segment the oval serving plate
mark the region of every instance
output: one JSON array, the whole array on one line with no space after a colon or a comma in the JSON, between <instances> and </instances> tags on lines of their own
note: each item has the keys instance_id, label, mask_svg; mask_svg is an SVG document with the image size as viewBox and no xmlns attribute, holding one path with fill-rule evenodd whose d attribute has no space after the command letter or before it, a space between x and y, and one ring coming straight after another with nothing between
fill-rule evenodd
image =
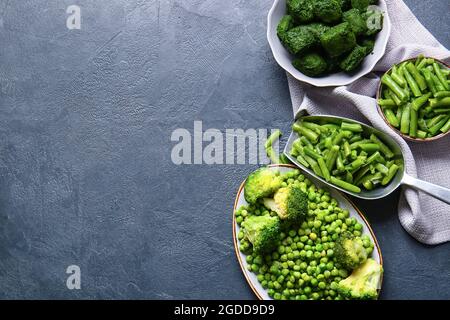
<instances>
[{"instance_id":1,"label":"oval serving plate","mask_svg":"<svg viewBox=\"0 0 450 320\"><path fill-rule=\"evenodd\" d=\"M371 257L381 265L383 266L382 254L377 240L373 231L365 217L353 203L344 195L340 192L334 189L331 189L321 182L295 166L291 165L270 165L268 166L274 170L279 170L281 173L297 169L317 186L330 192L330 195L338 201L340 207L349 210L350 214L350 217L354 217L357 221L363 225L363 234L368 234L374 244L374 249ZM233 212L233 242L238 262L245 277L250 287L259 300L272 300L272 299L258 281L256 275L247 269L247 263L244 254L239 249L239 241L237 237L240 229L235 219L235 212L241 205L248 205L244 197L244 187L245 181L243 181L239 188L235 201ZM381 287L383 278L382 276L380 283L380 289Z\"/></svg>"}]
</instances>

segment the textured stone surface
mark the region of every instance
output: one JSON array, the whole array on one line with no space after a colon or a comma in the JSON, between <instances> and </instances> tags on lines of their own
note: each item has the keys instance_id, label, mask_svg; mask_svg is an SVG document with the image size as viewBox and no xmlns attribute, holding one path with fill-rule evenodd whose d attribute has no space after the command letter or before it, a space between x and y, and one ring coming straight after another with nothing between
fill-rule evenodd
<instances>
[{"instance_id":1,"label":"textured stone surface","mask_svg":"<svg viewBox=\"0 0 450 320\"><path fill-rule=\"evenodd\" d=\"M203 120L204 128L280 128L287 133L291 118L291 108L285 75L272 58L265 36L266 15L272 0L228 1L151 1L129 0L90 1L86 0L49 2L44 0L22 1L0 0L0 298L206 298L254 299L242 275L234 255L231 236L231 214L235 193L241 181L255 166L250 165L220 166L175 166L170 159L171 147L170 134L177 127L192 129L194 120ZM383 250L386 272L382 298L450 298L450 273L449 244L433 247L422 246L407 235L399 224L396 214L397 194L383 201L371 202L357 201L372 223ZM444 0L430 2L407 0L411 8L423 23L448 47L449 22L442 13L448 12L448 2ZM82 290L67 290L65 268L71 264L80 265L82 275ZM82 30L66 29L66 8L76 2L82 9Z\"/></svg>"}]
</instances>

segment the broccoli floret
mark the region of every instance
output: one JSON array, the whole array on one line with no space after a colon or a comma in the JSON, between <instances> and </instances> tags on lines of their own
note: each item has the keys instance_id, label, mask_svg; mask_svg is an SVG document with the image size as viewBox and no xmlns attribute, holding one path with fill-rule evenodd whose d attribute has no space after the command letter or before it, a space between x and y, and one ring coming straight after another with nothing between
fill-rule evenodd
<instances>
[{"instance_id":1,"label":"broccoli floret","mask_svg":"<svg viewBox=\"0 0 450 320\"><path fill-rule=\"evenodd\" d=\"M343 12L349 10L351 7L351 0L339 0L338 2L340 3L341 9Z\"/></svg>"},{"instance_id":2,"label":"broccoli floret","mask_svg":"<svg viewBox=\"0 0 450 320\"><path fill-rule=\"evenodd\" d=\"M350 72L354 70L361 65L361 64L365 57L367 53L367 49L365 48L366 47L356 46L346 58L340 63L340 67L343 71L348 72Z\"/></svg>"},{"instance_id":3,"label":"broccoli floret","mask_svg":"<svg viewBox=\"0 0 450 320\"><path fill-rule=\"evenodd\" d=\"M313 1L315 0L288 0L286 6L287 4L287 10L289 14L293 16L294 20L299 24L304 24L309 22L313 20L314 18L314 10Z\"/></svg>"},{"instance_id":4,"label":"broccoli floret","mask_svg":"<svg viewBox=\"0 0 450 320\"><path fill-rule=\"evenodd\" d=\"M277 27L277 34L281 41L282 39L282 42L287 31L291 29L293 26L293 20L292 16L288 15L285 15L280 21Z\"/></svg>"},{"instance_id":5,"label":"broccoli floret","mask_svg":"<svg viewBox=\"0 0 450 320\"><path fill-rule=\"evenodd\" d=\"M287 220L293 222L298 222L302 221L307 214L308 210L308 198L307 194L302 191L299 187L290 186L279 189L275 194L273 198L264 198L264 205L269 209L277 213L281 220Z\"/></svg>"},{"instance_id":6,"label":"broccoli floret","mask_svg":"<svg viewBox=\"0 0 450 320\"><path fill-rule=\"evenodd\" d=\"M280 188L283 181L279 175L274 171L268 168L264 167L257 170L250 174L247 179L245 183L244 190L244 196L247 202L252 204L256 202L258 199L271 196L273 194Z\"/></svg>"},{"instance_id":7,"label":"broccoli floret","mask_svg":"<svg viewBox=\"0 0 450 320\"><path fill-rule=\"evenodd\" d=\"M288 50L293 54L298 54L302 53L318 42L312 31L306 26L299 26L289 30L284 37L283 43Z\"/></svg>"},{"instance_id":8,"label":"broccoli floret","mask_svg":"<svg viewBox=\"0 0 450 320\"><path fill-rule=\"evenodd\" d=\"M323 47L331 57L337 57L343 54L352 50L356 45L356 39L355 35L352 31L348 23L345 22L331 28L327 31L320 37L320 41Z\"/></svg>"},{"instance_id":9,"label":"broccoli floret","mask_svg":"<svg viewBox=\"0 0 450 320\"><path fill-rule=\"evenodd\" d=\"M360 237L356 237L348 232L343 232L337 240L335 246L335 256L338 263L343 267L349 270L353 270L367 260L368 256L367 252Z\"/></svg>"},{"instance_id":10,"label":"broccoli floret","mask_svg":"<svg viewBox=\"0 0 450 320\"><path fill-rule=\"evenodd\" d=\"M272 249L276 246L279 239L280 231L280 221L278 217L273 217L269 215L262 216L249 216L242 224L243 229L245 238L252 244L253 248L253 252L260 253L266 252Z\"/></svg>"},{"instance_id":11,"label":"broccoli floret","mask_svg":"<svg viewBox=\"0 0 450 320\"><path fill-rule=\"evenodd\" d=\"M366 10L369 5L370 1L371 0L351 0L351 4L352 8L354 8L360 10L362 12Z\"/></svg>"},{"instance_id":12,"label":"broccoli floret","mask_svg":"<svg viewBox=\"0 0 450 320\"><path fill-rule=\"evenodd\" d=\"M372 300L376 299L378 295L378 289L383 271L382 266L372 259L368 259L366 262L353 271L351 275L338 283L337 290L342 296L349 299Z\"/></svg>"},{"instance_id":13,"label":"broccoli floret","mask_svg":"<svg viewBox=\"0 0 450 320\"><path fill-rule=\"evenodd\" d=\"M374 49L375 43L374 39L370 38L364 38L361 42L361 46L365 47L366 51L366 55L368 55L372 53Z\"/></svg>"},{"instance_id":14,"label":"broccoli floret","mask_svg":"<svg viewBox=\"0 0 450 320\"><path fill-rule=\"evenodd\" d=\"M308 25L305 26L315 35L318 43L320 40L320 36L321 36L327 31L331 28L330 27L322 23L312 23Z\"/></svg>"},{"instance_id":15,"label":"broccoli floret","mask_svg":"<svg viewBox=\"0 0 450 320\"><path fill-rule=\"evenodd\" d=\"M314 13L317 18L326 23L332 23L337 22L341 19L342 15L341 3L337 0L315 0L314 3Z\"/></svg>"},{"instance_id":16,"label":"broccoli floret","mask_svg":"<svg viewBox=\"0 0 450 320\"><path fill-rule=\"evenodd\" d=\"M371 36L376 34L382 30L383 22L383 15L381 11L377 10L368 10L362 14L363 17L366 22L367 28L366 32L364 33L368 36Z\"/></svg>"},{"instance_id":17,"label":"broccoli floret","mask_svg":"<svg viewBox=\"0 0 450 320\"><path fill-rule=\"evenodd\" d=\"M295 59L292 63L295 68L307 76L316 77L321 75L328 70L328 65L325 59L320 55L316 53L309 53L299 58Z\"/></svg>"},{"instance_id":18,"label":"broccoli floret","mask_svg":"<svg viewBox=\"0 0 450 320\"><path fill-rule=\"evenodd\" d=\"M367 23L365 18L360 12L358 9L352 9L343 13L343 20L344 22L348 22L352 30L355 35L359 35L364 34L367 32Z\"/></svg>"}]
</instances>

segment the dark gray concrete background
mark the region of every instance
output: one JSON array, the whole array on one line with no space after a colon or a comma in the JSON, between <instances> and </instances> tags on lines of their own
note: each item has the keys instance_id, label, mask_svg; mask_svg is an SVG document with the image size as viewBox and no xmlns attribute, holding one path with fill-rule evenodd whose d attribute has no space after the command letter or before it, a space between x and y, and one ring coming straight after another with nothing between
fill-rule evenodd
<instances>
[{"instance_id":1,"label":"dark gray concrete background","mask_svg":"<svg viewBox=\"0 0 450 320\"><path fill-rule=\"evenodd\" d=\"M233 250L231 234L231 212L237 186L256 165L215 166L200 165L180 166L172 165L170 134L176 128L193 129L193 120L203 120L204 128L279 128L288 133L291 119L291 106L285 74L273 59L265 37L266 16L272 0L188 1L97 0L31 1L0 0L0 298L146 298L251 299L255 298L241 273ZM450 244L430 247L419 244L403 230L396 215L397 198L396 194L384 200L374 202L356 201L371 222L382 247L386 269L382 299L450 299ZM417 16L443 44L449 47L449 0L406 0L407 4ZM72 264L81 266L82 289L70 291L66 287L66 267ZM78 4L82 11L82 30L66 29L66 7Z\"/></svg>"}]
</instances>

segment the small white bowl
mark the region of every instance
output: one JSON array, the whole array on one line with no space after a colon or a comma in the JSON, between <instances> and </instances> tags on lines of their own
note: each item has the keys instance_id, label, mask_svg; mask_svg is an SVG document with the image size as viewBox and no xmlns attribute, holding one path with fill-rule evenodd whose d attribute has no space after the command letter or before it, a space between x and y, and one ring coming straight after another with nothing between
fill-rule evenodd
<instances>
[{"instance_id":1,"label":"small white bowl","mask_svg":"<svg viewBox=\"0 0 450 320\"><path fill-rule=\"evenodd\" d=\"M374 244L374 249L371 257L376 261L383 266L383 261L380 247L373 231L369 223L365 217L353 203L342 193L334 189L329 188L323 183L303 170L292 165L277 164L268 166L273 170L277 170L283 173L297 169L303 174L317 187L323 188L330 192L331 197L332 197L338 201L340 207L349 210L350 216L355 218L363 227L362 233L368 235ZM238 236L240 228L235 219L235 212L242 206L248 204L244 197L244 190L245 180L240 186L235 201L233 212L233 242L237 258L242 271L250 287L259 300L272 300L265 289L261 285L258 280L256 275L247 269L248 265L246 257L239 249L239 243ZM379 292L380 293L383 277L381 277Z\"/></svg>"},{"instance_id":2,"label":"small white bowl","mask_svg":"<svg viewBox=\"0 0 450 320\"><path fill-rule=\"evenodd\" d=\"M305 75L293 67L292 63L294 56L287 51L282 44L277 35L277 26L282 17L286 14L286 0L275 0L273 5L268 14L268 20L267 35L268 41L275 59L280 66L295 78L300 81L308 83L317 87L323 87L347 85L351 83L372 71L376 64L384 55L391 30L391 23L389 17L385 0L380 0L378 6L382 11L384 16L383 21L383 29L377 34L373 53L367 56L356 72L352 73L346 73L342 72L331 74L321 77L314 78Z\"/></svg>"}]
</instances>

